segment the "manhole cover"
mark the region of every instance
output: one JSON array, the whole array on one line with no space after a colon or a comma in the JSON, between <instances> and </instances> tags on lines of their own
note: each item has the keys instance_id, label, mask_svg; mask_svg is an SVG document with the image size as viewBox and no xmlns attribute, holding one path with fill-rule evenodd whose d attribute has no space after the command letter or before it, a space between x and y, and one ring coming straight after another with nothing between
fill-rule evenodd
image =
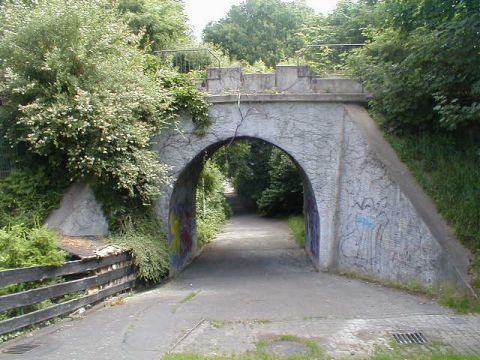
<instances>
[{"instance_id":1,"label":"manhole cover","mask_svg":"<svg viewBox=\"0 0 480 360\"><path fill-rule=\"evenodd\" d=\"M265 347L265 351L273 355L279 356L302 355L306 355L311 353L311 349L304 344L298 342L292 341L276 341L266 346Z\"/></svg>"}]
</instances>

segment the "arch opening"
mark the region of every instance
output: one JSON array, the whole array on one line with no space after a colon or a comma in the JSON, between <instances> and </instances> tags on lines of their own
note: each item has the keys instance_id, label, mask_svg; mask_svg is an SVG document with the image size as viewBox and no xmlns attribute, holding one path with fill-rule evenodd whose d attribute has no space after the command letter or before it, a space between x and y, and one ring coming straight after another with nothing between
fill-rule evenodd
<instances>
[{"instance_id":1,"label":"arch opening","mask_svg":"<svg viewBox=\"0 0 480 360\"><path fill-rule=\"evenodd\" d=\"M171 259L171 274L175 273L182 269L197 256L200 250L197 228L197 187L205 164L219 149L227 147L237 141L262 142L269 145L287 155L296 168L301 179L303 190L303 206L301 206L304 218L305 234L305 249L316 267L318 263L320 248L320 221L316 198L310 181L306 173L294 156L275 144L256 137L239 137L222 140L210 145L201 151L183 168L175 182L169 203L168 230L168 238L172 252Z\"/></svg>"}]
</instances>

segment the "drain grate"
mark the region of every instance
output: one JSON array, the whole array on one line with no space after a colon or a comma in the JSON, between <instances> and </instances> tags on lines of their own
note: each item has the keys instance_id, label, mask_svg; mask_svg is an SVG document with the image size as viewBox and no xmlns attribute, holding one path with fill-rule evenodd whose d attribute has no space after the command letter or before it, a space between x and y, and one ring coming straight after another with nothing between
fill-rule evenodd
<instances>
[{"instance_id":1,"label":"drain grate","mask_svg":"<svg viewBox=\"0 0 480 360\"><path fill-rule=\"evenodd\" d=\"M397 333L393 334L393 336L397 343L402 344L424 344L429 343L427 339L422 333L418 332L414 332L412 333Z\"/></svg>"},{"instance_id":2,"label":"drain grate","mask_svg":"<svg viewBox=\"0 0 480 360\"><path fill-rule=\"evenodd\" d=\"M24 344L20 344L12 346L6 349L1 351L2 353L9 354L23 354L32 350L40 346L40 344L28 343Z\"/></svg>"}]
</instances>

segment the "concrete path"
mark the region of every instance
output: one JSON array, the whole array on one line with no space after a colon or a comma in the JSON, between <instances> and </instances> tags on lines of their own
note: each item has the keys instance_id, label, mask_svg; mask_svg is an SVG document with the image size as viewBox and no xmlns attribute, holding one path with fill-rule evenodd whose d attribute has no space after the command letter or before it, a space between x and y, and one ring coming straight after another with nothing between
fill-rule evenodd
<instances>
[{"instance_id":1,"label":"concrete path","mask_svg":"<svg viewBox=\"0 0 480 360\"><path fill-rule=\"evenodd\" d=\"M369 355L379 345L391 342L391 332L422 331L430 340L441 343L444 351L453 350L465 353L480 353L480 318L473 316L459 316L427 299L380 286L329 274L316 272L304 252L294 241L284 221L260 218L254 215L239 215L228 222L222 235L205 249L202 255L174 280L153 290L131 296L120 304L90 311L81 320L70 320L44 328L28 336L2 346L3 350L15 344L31 343L39 346L23 355L0 354L0 359L78 359L160 359L167 351L184 352L223 353L242 352L253 349L257 340L283 334L313 338L331 356Z\"/></svg>"}]
</instances>

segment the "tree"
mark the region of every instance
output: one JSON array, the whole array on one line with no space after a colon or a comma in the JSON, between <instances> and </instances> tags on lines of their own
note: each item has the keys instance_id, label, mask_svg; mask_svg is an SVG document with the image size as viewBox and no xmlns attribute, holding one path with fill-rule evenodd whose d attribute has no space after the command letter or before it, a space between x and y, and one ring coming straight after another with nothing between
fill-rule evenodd
<instances>
[{"instance_id":1,"label":"tree","mask_svg":"<svg viewBox=\"0 0 480 360\"><path fill-rule=\"evenodd\" d=\"M110 0L47 0L32 3L12 2L5 4L0 15L0 98L3 105L0 109L0 136L6 136L12 145L23 146L36 155L35 162L42 162L49 166L52 177L63 176L73 180L85 180L116 193L118 198L125 197L147 203L157 194L159 182L163 181L166 167L158 162L156 154L150 148L151 137L172 120L181 104L177 103L183 92L176 92L175 81L168 80L171 74L152 65L152 59L138 47L142 40L142 35L133 35ZM182 84L191 97L200 96L193 90L194 86ZM198 113L201 106L195 101Z\"/></svg>"},{"instance_id":2,"label":"tree","mask_svg":"<svg viewBox=\"0 0 480 360\"><path fill-rule=\"evenodd\" d=\"M176 0L121 0L118 7L121 12L125 16L130 27L135 34L141 34L140 45L144 48L152 52L167 48L172 47L188 40L188 33L187 18L184 11L184 6L183 2Z\"/></svg>"},{"instance_id":3,"label":"tree","mask_svg":"<svg viewBox=\"0 0 480 360\"><path fill-rule=\"evenodd\" d=\"M301 214L303 207L303 186L300 174L296 166L286 153L277 148L273 148L268 164L268 173L269 177L268 186L262 191L260 196L257 201L258 210L267 215L290 214Z\"/></svg>"},{"instance_id":4,"label":"tree","mask_svg":"<svg viewBox=\"0 0 480 360\"><path fill-rule=\"evenodd\" d=\"M480 2L476 0L460 0L441 2L430 0L419 2L412 0L392 0L377 4L375 16L384 20L382 26L374 27L369 30L369 45L349 60L354 73L364 80L367 87L374 97L372 104L376 110L385 116L385 124L390 130L419 129L441 129L452 130L480 124L480 49L478 45L478 35L480 28Z\"/></svg>"},{"instance_id":5,"label":"tree","mask_svg":"<svg viewBox=\"0 0 480 360\"><path fill-rule=\"evenodd\" d=\"M245 0L242 4L232 7L226 16L218 22L208 24L204 31L204 41L219 45L232 57L238 60L243 60L251 64L261 60L268 66L273 67L282 60L294 56L296 51L304 46L303 38L299 33L300 29L306 25L314 22L317 17L312 9L306 6L303 1L284 2L280 0Z\"/></svg>"}]
</instances>

